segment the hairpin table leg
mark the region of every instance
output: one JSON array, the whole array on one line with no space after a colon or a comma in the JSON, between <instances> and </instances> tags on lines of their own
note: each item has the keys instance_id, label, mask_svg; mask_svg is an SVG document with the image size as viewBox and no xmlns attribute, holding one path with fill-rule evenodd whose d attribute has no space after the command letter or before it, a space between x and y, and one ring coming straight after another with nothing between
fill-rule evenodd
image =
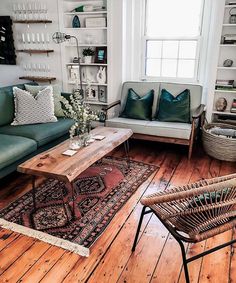
<instances>
[{"instance_id":1,"label":"hairpin table leg","mask_svg":"<svg viewBox=\"0 0 236 283\"><path fill-rule=\"evenodd\" d=\"M33 206L34 211L36 211L36 188L35 183L36 177L34 176L32 176L32 192Z\"/></svg>"},{"instance_id":2,"label":"hairpin table leg","mask_svg":"<svg viewBox=\"0 0 236 283\"><path fill-rule=\"evenodd\" d=\"M124 142L125 156L126 154L127 168L127 174L129 172L130 168L130 164L129 149L129 140L127 140Z\"/></svg>"},{"instance_id":3,"label":"hairpin table leg","mask_svg":"<svg viewBox=\"0 0 236 283\"><path fill-rule=\"evenodd\" d=\"M72 181L70 184L69 182L69 187L71 191L72 201L72 218L75 218L75 200L76 196L74 183Z\"/></svg>"}]
</instances>

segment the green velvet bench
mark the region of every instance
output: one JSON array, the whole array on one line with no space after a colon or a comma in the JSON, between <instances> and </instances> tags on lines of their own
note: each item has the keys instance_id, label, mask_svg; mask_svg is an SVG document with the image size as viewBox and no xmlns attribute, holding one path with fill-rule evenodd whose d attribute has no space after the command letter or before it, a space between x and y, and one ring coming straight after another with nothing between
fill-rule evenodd
<instances>
[{"instance_id":1,"label":"green velvet bench","mask_svg":"<svg viewBox=\"0 0 236 283\"><path fill-rule=\"evenodd\" d=\"M194 84L183 84L177 83L155 82L133 81L123 82L121 94L121 100L115 102L103 109L107 112L105 125L109 127L126 128L131 128L134 134L133 134L132 138L147 140L185 145L189 147L188 157L191 158L193 144L203 117L204 111L204 105L201 104L202 96L202 86ZM191 118L189 123L171 122L165 122L156 120L155 117L157 111L160 95L162 89L165 89L175 96L177 95L186 89L190 89L190 114ZM154 90L154 99L152 109L152 120L149 121L120 117L120 115L124 110L126 103L128 91L131 88L142 97L152 89ZM111 111L112 108L119 105L119 111Z\"/></svg>"},{"instance_id":2,"label":"green velvet bench","mask_svg":"<svg viewBox=\"0 0 236 283\"><path fill-rule=\"evenodd\" d=\"M70 128L73 123L72 119L62 118L58 118L58 121L54 123L37 124L29 125L12 126L11 123L14 117L14 100L12 86L0 88L0 178L1 178L15 171L18 165L31 157L56 145L69 137L68 133ZM24 84L15 85L19 88L24 89ZM68 94L62 93L62 95L68 97Z\"/></svg>"}]
</instances>

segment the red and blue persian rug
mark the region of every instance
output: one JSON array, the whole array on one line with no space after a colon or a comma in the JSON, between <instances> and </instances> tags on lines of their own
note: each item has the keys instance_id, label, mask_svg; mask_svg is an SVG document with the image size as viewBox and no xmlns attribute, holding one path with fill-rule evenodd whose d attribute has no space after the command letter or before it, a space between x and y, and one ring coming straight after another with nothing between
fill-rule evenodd
<instances>
[{"instance_id":1,"label":"red and blue persian rug","mask_svg":"<svg viewBox=\"0 0 236 283\"><path fill-rule=\"evenodd\" d=\"M157 170L156 166L136 161L130 160L129 169L128 171L126 159L110 157L106 157L101 160L90 167L80 175L75 183L74 190L75 206L74 210L75 214L73 218L72 209L73 206L71 190L62 182L57 180L49 179L40 184L36 190L36 211L33 206L32 191L28 192L4 208L0 212L0 226L25 234L78 253L82 255L88 255L88 249L98 239L116 214L139 187L142 183L146 181L151 174Z\"/></svg>"}]
</instances>

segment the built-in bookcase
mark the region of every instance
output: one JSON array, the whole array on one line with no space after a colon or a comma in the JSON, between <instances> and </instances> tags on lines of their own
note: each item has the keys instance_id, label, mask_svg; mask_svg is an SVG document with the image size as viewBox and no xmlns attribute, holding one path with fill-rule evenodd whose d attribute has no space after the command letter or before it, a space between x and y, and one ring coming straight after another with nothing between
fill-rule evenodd
<instances>
[{"instance_id":1,"label":"built-in bookcase","mask_svg":"<svg viewBox=\"0 0 236 283\"><path fill-rule=\"evenodd\" d=\"M230 22L230 10L234 7L236 12L236 5L229 5L229 1L227 0L222 3L221 10L218 14L218 20L217 24L219 25L219 35L216 41L218 41L215 47L212 52L216 54L215 59L215 72L215 76L212 82L213 85L209 91L208 104L208 119L214 121L232 120L236 120L236 113L231 113L230 110L233 100L236 99L236 41L231 43L227 40L225 41L224 37L228 35L235 35L233 39L236 39L236 24ZM234 87L230 89L231 88L226 88L218 89L216 86L216 80L226 80L224 81L234 80ZM227 108L223 111L217 111L216 107L216 103L219 98L225 98L227 102ZM228 67L224 67L224 62L227 58L233 61L232 66Z\"/></svg>"},{"instance_id":2,"label":"built-in bookcase","mask_svg":"<svg viewBox=\"0 0 236 283\"><path fill-rule=\"evenodd\" d=\"M110 78L109 73L110 59L109 36L110 31L109 20L109 16L108 16L110 8L107 0L76 1L70 0L65 0L63 1L58 1L59 9L59 14L62 15L59 19L60 31L77 37L79 44L79 55L81 59L82 83L85 95L85 100L92 105L98 105L102 106L108 104L109 100L109 95L108 97ZM77 70L78 72L78 63L73 62L74 57L77 57L76 43L73 38L61 45L63 81L63 90L70 92L76 87L76 82L78 85L78 80L76 80L74 75ZM85 59L82 54L84 48L90 48L95 51L101 50L105 50L106 54L106 59L101 62L97 62L95 54L92 58L91 63L85 62ZM105 72L105 79L102 83L97 81L97 72L103 68L103 76ZM75 11L74 9L84 5L93 7L93 11ZM80 27L73 27L73 20L76 15L79 19ZM92 89L94 96L88 96L89 88ZM93 23L91 27L91 19Z\"/></svg>"}]
</instances>

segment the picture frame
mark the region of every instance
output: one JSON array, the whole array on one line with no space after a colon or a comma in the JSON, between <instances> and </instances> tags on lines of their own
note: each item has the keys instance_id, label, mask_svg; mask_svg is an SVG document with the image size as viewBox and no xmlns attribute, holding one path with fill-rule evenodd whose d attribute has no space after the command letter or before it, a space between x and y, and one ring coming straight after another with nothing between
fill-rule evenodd
<instances>
[{"instance_id":1,"label":"picture frame","mask_svg":"<svg viewBox=\"0 0 236 283\"><path fill-rule=\"evenodd\" d=\"M97 63L101 63L103 64L107 63L107 47L96 47L95 52L95 61L93 62Z\"/></svg>"},{"instance_id":2,"label":"picture frame","mask_svg":"<svg viewBox=\"0 0 236 283\"><path fill-rule=\"evenodd\" d=\"M98 100L99 102L103 102L106 103L107 101L107 88L104 86L99 86L98 89Z\"/></svg>"},{"instance_id":3,"label":"picture frame","mask_svg":"<svg viewBox=\"0 0 236 283\"><path fill-rule=\"evenodd\" d=\"M90 101L98 101L98 87L99 86L89 85L85 87L85 100Z\"/></svg>"}]
</instances>

